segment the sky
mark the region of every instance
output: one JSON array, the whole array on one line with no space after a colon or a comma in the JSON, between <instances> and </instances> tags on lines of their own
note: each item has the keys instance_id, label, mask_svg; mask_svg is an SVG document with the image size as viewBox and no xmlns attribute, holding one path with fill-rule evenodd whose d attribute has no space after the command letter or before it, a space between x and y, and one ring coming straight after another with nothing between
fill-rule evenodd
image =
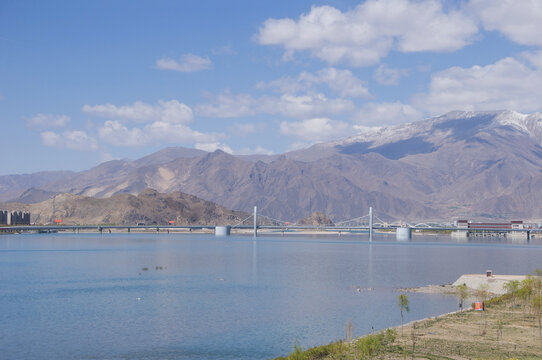
<instances>
[{"instance_id":1,"label":"sky","mask_svg":"<svg viewBox=\"0 0 542 360\"><path fill-rule=\"evenodd\" d=\"M113 159L136 159L169 146L180 146L211 151L218 149L234 154L277 154L351 136L373 127L390 126L411 122L457 110L512 110L524 113L540 112L542 103L542 0L451 0L283 1L224 0L140 1L134 0L50 1L0 0L0 141L3 155L0 164L0 175L53 170L83 170Z\"/></svg>"}]
</instances>

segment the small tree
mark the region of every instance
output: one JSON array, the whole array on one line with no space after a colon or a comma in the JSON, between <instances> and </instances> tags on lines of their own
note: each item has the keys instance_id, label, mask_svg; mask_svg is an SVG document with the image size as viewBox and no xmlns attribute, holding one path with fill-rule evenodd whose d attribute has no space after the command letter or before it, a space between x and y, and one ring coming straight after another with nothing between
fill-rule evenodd
<instances>
[{"instance_id":1,"label":"small tree","mask_svg":"<svg viewBox=\"0 0 542 360\"><path fill-rule=\"evenodd\" d=\"M525 314L527 305L530 301L533 293L533 279L531 275L527 275L527 277L520 283L520 287L517 293L523 304L522 303L524 322L525 324L526 318Z\"/></svg>"},{"instance_id":2,"label":"small tree","mask_svg":"<svg viewBox=\"0 0 542 360\"><path fill-rule=\"evenodd\" d=\"M469 295L469 293L466 284L464 284L456 286L456 295L459 300L459 307L462 312L464 302L467 298Z\"/></svg>"},{"instance_id":3,"label":"small tree","mask_svg":"<svg viewBox=\"0 0 542 360\"><path fill-rule=\"evenodd\" d=\"M345 327L345 341L348 342L352 342L353 331L354 329L353 324L351 320L347 320Z\"/></svg>"},{"instance_id":4,"label":"small tree","mask_svg":"<svg viewBox=\"0 0 542 360\"><path fill-rule=\"evenodd\" d=\"M407 295L403 294L400 294L398 298L398 304L400 309L401 319L401 325L402 337L403 335L404 313L404 311L408 312L410 311L409 306L409 299Z\"/></svg>"},{"instance_id":5,"label":"small tree","mask_svg":"<svg viewBox=\"0 0 542 360\"><path fill-rule=\"evenodd\" d=\"M511 295L514 303L515 303L515 300L518 295L518 291L520 287L520 282L517 280L513 280L508 282L503 285L503 289L509 294Z\"/></svg>"},{"instance_id":6,"label":"small tree","mask_svg":"<svg viewBox=\"0 0 542 360\"><path fill-rule=\"evenodd\" d=\"M533 297L532 304L534 312L538 319L539 335L542 343L542 295L538 295Z\"/></svg>"},{"instance_id":7,"label":"small tree","mask_svg":"<svg viewBox=\"0 0 542 360\"><path fill-rule=\"evenodd\" d=\"M489 285L487 284L481 284L478 288L476 292L478 297L482 300L483 304L484 304L483 311L481 311L481 316L480 321L481 319L480 326L480 330L482 333L482 328L481 330L482 324L483 313L486 309L485 306L485 302L489 297L490 294L489 289ZM484 322L484 330L487 326L487 322Z\"/></svg>"}]
</instances>

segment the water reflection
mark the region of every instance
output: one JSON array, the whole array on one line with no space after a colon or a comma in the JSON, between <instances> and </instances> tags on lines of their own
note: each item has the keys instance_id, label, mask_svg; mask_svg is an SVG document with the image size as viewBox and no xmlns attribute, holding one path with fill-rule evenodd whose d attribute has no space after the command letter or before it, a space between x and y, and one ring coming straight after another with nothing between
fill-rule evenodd
<instances>
[{"instance_id":1,"label":"water reflection","mask_svg":"<svg viewBox=\"0 0 542 360\"><path fill-rule=\"evenodd\" d=\"M257 241L255 237L252 243L252 282L253 284L257 284L258 280L258 273L257 254Z\"/></svg>"}]
</instances>

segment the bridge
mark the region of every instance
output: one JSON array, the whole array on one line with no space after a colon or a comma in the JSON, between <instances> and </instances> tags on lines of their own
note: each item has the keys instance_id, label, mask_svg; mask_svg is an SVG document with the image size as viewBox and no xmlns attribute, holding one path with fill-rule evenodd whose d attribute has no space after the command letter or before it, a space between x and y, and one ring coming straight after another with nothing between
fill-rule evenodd
<instances>
[{"instance_id":1,"label":"bridge","mask_svg":"<svg viewBox=\"0 0 542 360\"><path fill-rule=\"evenodd\" d=\"M444 224L428 223L423 223L412 224L400 222L390 223L383 221L374 215L372 207L369 208L369 213L363 216L329 225L308 225L294 224L259 214L257 207L253 207L255 213L233 225L100 225L30 225L0 226L0 232L35 232L40 233L94 231L99 233L115 231L154 231L159 232L182 231L199 231L204 230L213 231L218 235L228 236L231 230L252 230L254 237L258 236L258 230L272 230L281 232L314 231L345 233L368 233L371 242L375 232L395 232L397 239L410 239L412 231L421 232L451 232L452 236L458 236L462 237L484 235L493 235L497 234L529 239L535 233L542 233L542 228L524 228L520 229L496 227L478 227L471 229Z\"/></svg>"}]
</instances>

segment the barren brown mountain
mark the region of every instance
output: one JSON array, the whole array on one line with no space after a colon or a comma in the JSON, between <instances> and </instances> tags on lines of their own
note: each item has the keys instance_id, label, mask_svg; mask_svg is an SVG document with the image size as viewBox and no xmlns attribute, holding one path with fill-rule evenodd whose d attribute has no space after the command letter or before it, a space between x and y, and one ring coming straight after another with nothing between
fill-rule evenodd
<instances>
[{"instance_id":1,"label":"barren brown mountain","mask_svg":"<svg viewBox=\"0 0 542 360\"><path fill-rule=\"evenodd\" d=\"M35 204L6 204L1 206L10 210L22 210L31 212L31 219L33 223L43 224L50 223L52 219L62 219L64 225L85 224L106 224L119 225L126 224L167 225L171 221L175 221L175 225L233 225L246 218L248 214L227 209L214 203L203 200L192 195L176 192L169 194L163 194L151 189L147 189L136 196L129 194L121 194L102 199L68 194L60 194L51 199Z\"/></svg>"}]
</instances>

